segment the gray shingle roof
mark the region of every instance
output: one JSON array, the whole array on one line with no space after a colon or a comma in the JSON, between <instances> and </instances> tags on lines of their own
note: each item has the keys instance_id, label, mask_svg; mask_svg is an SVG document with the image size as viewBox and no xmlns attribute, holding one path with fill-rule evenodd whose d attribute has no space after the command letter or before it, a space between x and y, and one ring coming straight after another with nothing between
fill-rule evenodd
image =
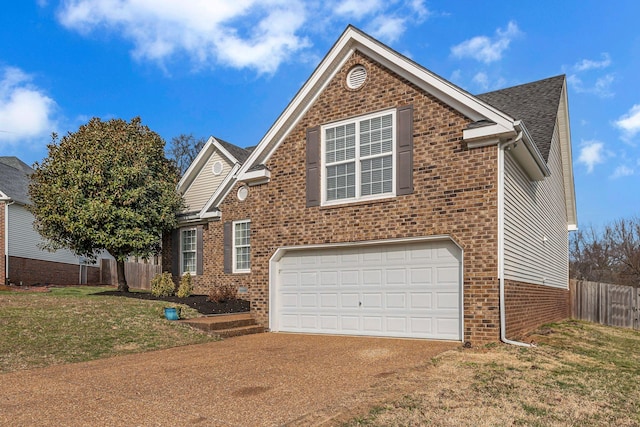
<instances>
[{"instance_id":1,"label":"gray shingle roof","mask_svg":"<svg viewBox=\"0 0 640 427\"><path fill-rule=\"evenodd\" d=\"M545 161L548 160L555 123L565 79L564 75L553 77L484 94L476 95L479 99L508 114L516 120L522 120L529 131Z\"/></svg>"},{"instance_id":2,"label":"gray shingle roof","mask_svg":"<svg viewBox=\"0 0 640 427\"><path fill-rule=\"evenodd\" d=\"M251 153L251 150L245 149L242 148L221 139L216 137L214 137L222 146L242 164L244 163Z\"/></svg>"},{"instance_id":3,"label":"gray shingle roof","mask_svg":"<svg viewBox=\"0 0 640 427\"><path fill-rule=\"evenodd\" d=\"M14 201L21 204L30 204L30 199L28 193L28 187L30 180L29 176L34 170L16 157L4 156L0 158L0 190Z\"/></svg>"}]
</instances>

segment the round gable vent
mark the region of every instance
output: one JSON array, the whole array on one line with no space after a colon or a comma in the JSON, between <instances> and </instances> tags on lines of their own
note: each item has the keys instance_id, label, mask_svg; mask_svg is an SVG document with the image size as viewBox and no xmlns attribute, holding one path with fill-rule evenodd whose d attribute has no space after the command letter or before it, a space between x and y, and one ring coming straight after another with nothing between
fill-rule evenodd
<instances>
[{"instance_id":1,"label":"round gable vent","mask_svg":"<svg viewBox=\"0 0 640 427\"><path fill-rule=\"evenodd\" d=\"M360 65L355 65L349 72L347 76L347 85L349 89L357 89L361 87L364 83L367 77L367 72L364 66Z\"/></svg>"},{"instance_id":2,"label":"round gable vent","mask_svg":"<svg viewBox=\"0 0 640 427\"><path fill-rule=\"evenodd\" d=\"M217 176L218 175L219 175L223 172L224 166L222 162L218 160L219 161L215 161L212 167L212 173Z\"/></svg>"}]
</instances>

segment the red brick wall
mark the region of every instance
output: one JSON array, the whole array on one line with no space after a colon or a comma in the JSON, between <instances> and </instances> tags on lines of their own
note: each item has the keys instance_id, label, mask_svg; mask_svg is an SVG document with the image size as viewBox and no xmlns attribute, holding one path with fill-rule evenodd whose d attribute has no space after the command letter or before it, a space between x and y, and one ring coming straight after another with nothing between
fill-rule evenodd
<instances>
[{"instance_id":1,"label":"red brick wall","mask_svg":"<svg viewBox=\"0 0 640 427\"><path fill-rule=\"evenodd\" d=\"M11 256L9 259L9 278L13 284L22 284L26 286L36 284L79 284L79 265L69 264L18 257ZM100 268L89 266L87 273L87 284L100 284Z\"/></svg>"},{"instance_id":2,"label":"red brick wall","mask_svg":"<svg viewBox=\"0 0 640 427\"><path fill-rule=\"evenodd\" d=\"M542 324L559 321L570 317L570 307L569 290L505 280L506 329L507 339L519 339L529 332L533 331Z\"/></svg>"},{"instance_id":3,"label":"red brick wall","mask_svg":"<svg viewBox=\"0 0 640 427\"><path fill-rule=\"evenodd\" d=\"M5 203L0 201L0 284L5 284L6 278L6 268L5 247Z\"/></svg>"},{"instance_id":4,"label":"red brick wall","mask_svg":"<svg viewBox=\"0 0 640 427\"><path fill-rule=\"evenodd\" d=\"M269 300L269 260L278 247L441 235L450 235L464 250L464 340L476 343L499 340L499 315L497 269L497 148L492 146L467 151L462 140L462 131L470 121L450 107L357 52L341 69L268 161L267 166L271 172L271 182L251 188L246 202L238 202L235 187L221 205L222 221L211 222L204 231L204 274L195 279L197 293L207 293L212 286L229 283L249 287L252 312L258 321L267 327ZM305 192L305 141L307 128L331 122L409 104L414 106L414 147L413 194L383 200L331 207L306 207ZM223 222L241 219L251 219L251 274L223 274ZM355 63L367 66L368 81L360 90L354 91L345 88L346 73ZM170 241L165 237L163 260L165 270L170 270Z\"/></svg>"}]
</instances>

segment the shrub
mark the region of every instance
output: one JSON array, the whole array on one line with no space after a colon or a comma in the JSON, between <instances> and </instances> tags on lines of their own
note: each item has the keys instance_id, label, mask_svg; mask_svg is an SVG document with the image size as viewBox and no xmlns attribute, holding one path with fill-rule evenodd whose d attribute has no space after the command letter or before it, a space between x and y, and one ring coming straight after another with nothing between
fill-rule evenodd
<instances>
[{"instance_id":1,"label":"shrub","mask_svg":"<svg viewBox=\"0 0 640 427\"><path fill-rule=\"evenodd\" d=\"M174 295L175 291L175 285L173 281L171 273L166 272L166 273L159 274L154 277L151 283L151 294L157 297L166 296L170 296Z\"/></svg>"},{"instance_id":2,"label":"shrub","mask_svg":"<svg viewBox=\"0 0 640 427\"><path fill-rule=\"evenodd\" d=\"M234 285L220 285L215 287L209 292L208 296L208 300L217 303L222 303L232 299L236 299L237 291Z\"/></svg>"},{"instance_id":3,"label":"shrub","mask_svg":"<svg viewBox=\"0 0 640 427\"><path fill-rule=\"evenodd\" d=\"M185 273L182 277L180 281L178 289L176 295L180 298L185 298L190 296L193 292L193 288L192 277L190 273Z\"/></svg>"}]
</instances>

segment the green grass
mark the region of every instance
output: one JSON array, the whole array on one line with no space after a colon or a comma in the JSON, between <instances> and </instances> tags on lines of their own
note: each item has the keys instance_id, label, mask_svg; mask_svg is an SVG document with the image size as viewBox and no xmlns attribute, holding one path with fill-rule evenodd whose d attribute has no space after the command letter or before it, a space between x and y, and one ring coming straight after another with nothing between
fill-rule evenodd
<instances>
[{"instance_id":1,"label":"green grass","mask_svg":"<svg viewBox=\"0 0 640 427\"><path fill-rule=\"evenodd\" d=\"M53 288L49 293L29 293L0 291L0 372L6 372L69 363L211 341L212 337L181 324L164 320L163 309L167 304L160 301L149 301L119 297L94 295L107 288L89 287ZM189 318L199 315L192 309L182 305L182 312Z\"/></svg>"},{"instance_id":2,"label":"green grass","mask_svg":"<svg viewBox=\"0 0 640 427\"><path fill-rule=\"evenodd\" d=\"M608 327L580 321L566 321L544 327L545 334L531 336L540 346L532 348L522 348L505 345L494 345L476 349L444 353L426 372L417 391L403 399L376 406L375 410L346 422L345 426L420 426L424 425L449 426L504 425L541 426L608 426L613 425L640 426L640 332L627 329Z\"/></svg>"}]
</instances>

